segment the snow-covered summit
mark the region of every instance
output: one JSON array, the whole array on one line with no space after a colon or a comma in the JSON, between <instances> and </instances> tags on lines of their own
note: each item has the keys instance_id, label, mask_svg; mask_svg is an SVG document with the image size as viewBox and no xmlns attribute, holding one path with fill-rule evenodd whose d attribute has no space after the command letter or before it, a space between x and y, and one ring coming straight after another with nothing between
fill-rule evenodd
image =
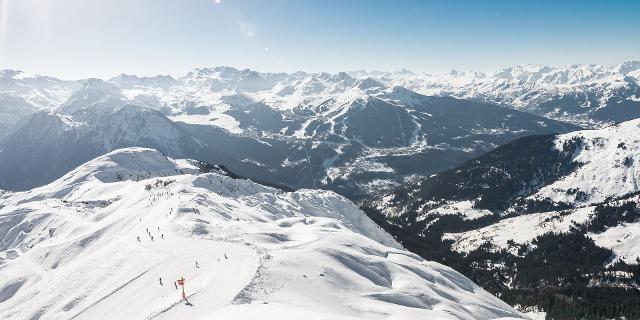
<instances>
[{"instance_id":1,"label":"snow-covered summit","mask_svg":"<svg viewBox=\"0 0 640 320\"><path fill-rule=\"evenodd\" d=\"M471 71L453 71L442 74L428 74L403 70L394 72L364 71L329 73L324 72L314 73L299 72L291 73L273 73L222 66L211 68L198 68L176 78L169 76L141 77L124 74L105 81L119 87L129 102L134 102L158 109L169 106L173 113L184 114L190 109L179 107L186 105L202 105L213 107L224 104L224 97L236 93L248 94L252 100L268 103L272 108L287 110L310 103L317 104L357 88L367 91L381 87L399 86L430 96L448 96L498 104L587 127L598 127L614 122L629 120L640 116L637 106L640 100L640 61L631 61L611 66L580 64L563 67L552 67L540 65L519 65L487 73ZM61 105L78 90L86 92L86 83L97 84L91 81L64 81L53 78L29 74L13 70L2 70L0 74L0 93L9 93L23 98L37 108L51 110Z\"/></svg>"},{"instance_id":2,"label":"snow-covered summit","mask_svg":"<svg viewBox=\"0 0 640 320\"><path fill-rule=\"evenodd\" d=\"M52 77L45 76L24 72L20 70L6 69L2 69L4 70L0 70L0 81L5 82L3 83L14 81L37 82L54 82L59 80Z\"/></svg>"},{"instance_id":3,"label":"snow-covered summit","mask_svg":"<svg viewBox=\"0 0 640 320\"><path fill-rule=\"evenodd\" d=\"M365 78L358 81L357 88L358 88L364 91L371 91L375 92L375 91L384 89L385 87L383 84L378 81L371 78Z\"/></svg>"},{"instance_id":4,"label":"snow-covered summit","mask_svg":"<svg viewBox=\"0 0 640 320\"><path fill-rule=\"evenodd\" d=\"M358 72L353 74L359 77L372 77L389 86L402 86L426 95L443 96L451 96L459 98L472 99L510 106L517 109L584 126L602 126L612 122L629 120L640 116L638 109L640 73L640 61L632 61L610 66L585 64L571 65L564 67L552 67L540 65L520 65L502 69L492 73L454 71L443 74L383 72Z\"/></svg>"},{"instance_id":5,"label":"snow-covered summit","mask_svg":"<svg viewBox=\"0 0 640 320\"><path fill-rule=\"evenodd\" d=\"M113 83L121 88L131 89L139 87L152 87L164 89L167 89L178 84L178 81L169 75L160 75L149 77L141 77L134 75L124 74L124 73L120 75L113 78L109 79L109 82Z\"/></svg>"},{"instance_id":6,"label":"snow-covered summit","mask_svg":"<svg viewBox=\"0 0 640 320\"><path fill-rule=\"evenodd\" d=\"M62 105L56 109L56 112L64 114L72 114L84 110L89 110L100 113L107 113L124 104L125 99L118 87L111 83L98 79L89 79L83 82L82 88L77 91L66 101Z\"/></svg>"},{"instance_id":7,"label":"snow-covered summit","mask_svg":"<svg viewBox=\"0 0 640 320\"><path fill-rule=\"evenodd\" d=\"M51 77L32 74L17 70L4 69L6 70L0 70L0 94L14 96L23 99L38 109L51 110L63 103L72 93L80 87L79 83L75 81L67 81L61 80Z\"/></svg>"},{"instance_id":8,"label":"snow-covered summit","mask_svg":"<svg viewBox=\"0 0 640 320\"><path fill-rule=\"evenodd\" d=\"M233 178L221 170L200 170L196 162L171 159L152 149L130 148L112 152L89 162L49 185L26 192L0 194L0 230L6 230L0 245L0 317L15 319L94 319L98 317L114 319L204 319L210 317L218 319L297 319L301 317L316 319L492 319L522 316L450 268L426 261L404 250L348 200L329 191L304 190L288 192ZM174 281L184 276L188 305L180 301L180 290Z\"/></svg>"},{"instance_id":9,"label":"snow-covered summit","mask_svg":"<svg viewBox=\"0 0 640 320\"><path fill-rule=\"evenodd\" d=\"M188 160L174 160L154 149L134 147L130 148L118 149L90 161L70 172L55 182L53 183L63 183L69 185L80 183L89 180L95 179L104 183L109 183L119 181L132 180L136 181L159 177L183 174L198 174L201 169L193 163Z\"/></svg>"},{"instance_id":10,"label":"snow-covered summit","mask_svg":"<svg viewBox=\"0 0 640 320\"><path fill-rule=\"evenodd\" d=\"M104 121L96 126L86 138L91 140L91 144L99 148L105 153L119 148L133 146L144 146L156 148L173 155L181 155L201 149L202 143L190 135L182 128L156 110L127 104L117 109L106 117Z\"/></svg>"}]
</instances>

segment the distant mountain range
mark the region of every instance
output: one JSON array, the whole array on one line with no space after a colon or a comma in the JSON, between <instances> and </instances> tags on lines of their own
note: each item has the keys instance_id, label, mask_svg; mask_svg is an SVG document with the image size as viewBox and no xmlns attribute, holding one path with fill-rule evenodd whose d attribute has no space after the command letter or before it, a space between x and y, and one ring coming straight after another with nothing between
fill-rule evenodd
<instances>
[{"instance_id":1,"label":"distant mountain range","mask_svg":"<svg viewBox=\"0 0 640 320\"><path fill-rule=\"evenodd\" d=\"M389 85L399 85L426 95L449 96L498 104L539 115L585 127L601 127L611 123L629 120L640 117L640 61L632 61L612 66L594 65L573 65L560 68L537 65L516 66L491 73L452 71L448 74L435 75L407 72L381 73L362 72L352 73L358 77L370 77Z\"/></svg>"},{"instance_id":2,"label":"distant mountain range","mask_svg":"<svg viewBox=\"0 0 640 320\"><path fill-rule=\"evenodd\" d=\"M258 179L292 187L328 188L354 199L394 187L406 181L439 172L522 136L572 131L578 127L516 110L477 101L425 96L400 86L387 86L371 78L357 79L347 74L261 73L224 67L209 69L196 69L178 80L168 76L142 77L122 75L107 81L94 79L70 82L5 70L1 96L11 108L5 108L17 122L3 126L5 133L0 141L0 188L15 190L28 189L54 180L75 166L117 148L136 146L155 148L171 156L196 158L225 165L233 170Z\"/></svg>"},{"instance_id":3,"label":"distant mountain range","mask_svg":"<svg viewBox=\"0 0 640 320\"><path fill-rule=\"evenodd\" d=\"M141 77L123 74L107 81L123 90L128 98L156 106L170 105L174 112L190 107L179 104L189 100L193 107L200 105L211 107L230 92L242 93L237 99L247 102L263 102L275 108L292 108L310 101L319 101L330 95L341 93L357 84L362 88L369 86L403 87L428 96L448 96L497 104L585 127L598 127L609 123L629 120L639 116L640 93L638 85L640 77L640 61L630 61L617 65L572 65L560 68L537 65L519 65L491 73L455 71L445 74L414 73L410 71L384 72L353 71L335 74L298 72L294 73L267 73L224 67L196 69L177 79L170 76ZM58 107L87 81L62 81L55 78L35 75L13 70L0 71L0 94L20 97L36 108L52 110Z\"/></svg>"}]
</instances>

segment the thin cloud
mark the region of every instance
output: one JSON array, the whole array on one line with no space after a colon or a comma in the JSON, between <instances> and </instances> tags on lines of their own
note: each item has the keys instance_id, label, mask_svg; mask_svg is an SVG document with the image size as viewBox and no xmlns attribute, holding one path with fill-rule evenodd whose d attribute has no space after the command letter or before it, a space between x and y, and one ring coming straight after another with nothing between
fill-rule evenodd
<instances>
[{"instance_id":1,"label":"thin cloud","mask_svg":"<svg viewBox=\"0 0 640 320\"><path fill-rule=\"evenodd\" d=\"M254 37L256 34L256 29L254 25L250 23L243 21L239 21L238 24L238 28L241 33L249 37Z\"/></svg>"}]
</instances>

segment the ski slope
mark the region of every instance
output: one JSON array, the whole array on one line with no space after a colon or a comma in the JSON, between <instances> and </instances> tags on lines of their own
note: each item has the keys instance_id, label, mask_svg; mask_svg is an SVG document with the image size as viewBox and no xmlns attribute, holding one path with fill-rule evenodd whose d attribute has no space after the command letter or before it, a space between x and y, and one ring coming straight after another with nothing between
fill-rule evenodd
<instances>
[{"instance_id":1,"label":"ski slope","mask_svg":"<svg viewBox=\"0 0 640 320\"><path fill-rule=\"evenodd\" d=\"M424 260L405 250L361 212L353 203L329 191L303 190L290 193L232 177L220 168L201 169L197 162L171 159L152 149L130 148L115 151L86 163L51 184L25 192L0 194L0 319L394 319L479 319L520 318L524 316L448 267ZM187 302L181 300L181 292L173 282L184 276Z\"/></svg>"}]
</instances>

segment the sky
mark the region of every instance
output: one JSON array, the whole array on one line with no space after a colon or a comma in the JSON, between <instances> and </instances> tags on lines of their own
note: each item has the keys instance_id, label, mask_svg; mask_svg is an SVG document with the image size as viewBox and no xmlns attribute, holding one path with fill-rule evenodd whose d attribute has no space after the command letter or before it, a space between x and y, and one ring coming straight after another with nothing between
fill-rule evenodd
<instances>
[{"instance_id":1,"label":"sky","mask_svg":"<svg viewBox=\"0 0 640 320\"><path fill-rule=\"evenodd\" d=\"M481 1L375 0L0 0L0 69L15 69L67 79L94 77L107 78L122 73L142 75L170 74L178 76L198 67L229 66L272 72L375 70L389 71L406 69L418 72L439 73L454 69L489 72L518 64L541 64L555 66L584 63L612 65L631 60L640 60L640 1L502 0Z\"/></svg>"}]
</instances>

